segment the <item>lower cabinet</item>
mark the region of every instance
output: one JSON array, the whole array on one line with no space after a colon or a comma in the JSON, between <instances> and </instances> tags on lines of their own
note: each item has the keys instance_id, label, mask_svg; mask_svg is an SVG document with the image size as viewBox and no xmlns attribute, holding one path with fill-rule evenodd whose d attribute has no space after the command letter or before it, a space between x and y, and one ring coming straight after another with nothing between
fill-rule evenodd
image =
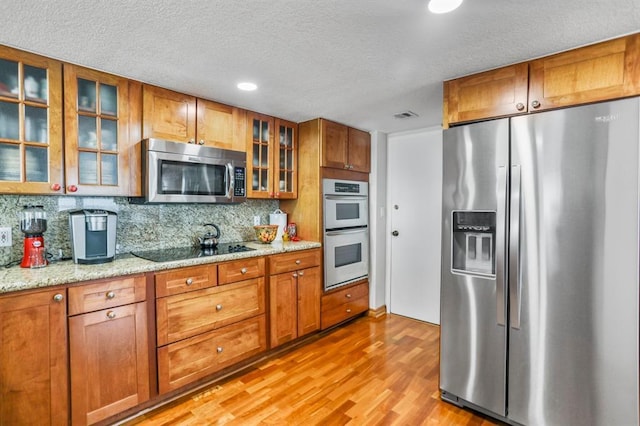
<instances>
[{"instance_id":1,"label":"lower cabinet","mask_svg":"<svg viewBox=\"0 0 640 426\"><path fill-rule=\"evenodd\" d=\"M327 293L322 296L322 302L321 327L323 330L353 317L368 310L369 306L369 294L368 281L365 281Z\"/></svg>"},{"instance_id":2,"label":"lower cabinet","mask_svg":"<svg viewBox=\"0 0 640 426\"><path fill-rule=\"evenodd\" d=\"M322 277L320 265L320 250L310 250L303 252L297 252L271 256L269 260L270 268L269 286L270 296L270 347L275 347L320 329L320 300L322 284Z\"/></svg>"},{"instance_id":3,"label":"lower cabinet","mask_svg":"<svg viewBox=\"0 0 640 426\"><path fill-rule=\"evenodd\" d=\"M68 425L68 375L66 290L49 290L0 298L0 425Z\"/></svg>"},{"instance_id":4,"label":"lower cabinet","mask_svg":"<svg viewBox=\"0 0 640 426\"><path fill-rule=\"evenodd\" d=\"M93 424L148 400L149 396L149 374L147 316L147 307L144 275L111 280L105 280L85 285L69 288L69 325L71 388L71 417L73 425Z\"/></svg>"}]
</instances>

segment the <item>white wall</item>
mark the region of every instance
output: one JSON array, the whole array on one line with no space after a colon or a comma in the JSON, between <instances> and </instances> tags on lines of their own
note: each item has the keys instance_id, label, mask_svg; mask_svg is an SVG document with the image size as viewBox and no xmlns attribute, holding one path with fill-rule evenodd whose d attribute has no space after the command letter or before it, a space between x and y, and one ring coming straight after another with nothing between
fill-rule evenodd
<instances>
[{"instance_id":1,"label":"white wall","mask_svg":"<svg viewBox=\"0 0 640 426\"><path fill-rule=\"evenodd\" d=\"M372 309L376 309L386 304L386 252L387 240L386 223L387 175L387 134L375 131L371 133L371 168L369 192L370 242L370 299L369 304Z\"/></svg>"}]
</instances>

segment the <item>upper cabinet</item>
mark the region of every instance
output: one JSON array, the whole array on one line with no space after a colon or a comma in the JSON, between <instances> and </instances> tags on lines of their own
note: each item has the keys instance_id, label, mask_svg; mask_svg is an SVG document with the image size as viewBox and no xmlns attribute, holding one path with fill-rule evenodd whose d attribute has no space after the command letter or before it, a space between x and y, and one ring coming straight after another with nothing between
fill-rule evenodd
<instances>
[{"instance_id":1,"label":"upper cabinet","mask_svg":"<svg viewBox=\"0 0 640 426\"><path fill-rule=\"evenodd\" d=\"M640 94L640 34L635 34L538 59L444 82L444 128L451 124L479 120L626 97Z\"/></svg>"},{"instance_id":2,"label":"upper cabinet","mask_svg":"<svg viewBox=\"0 0 640 426\"><path fill-rule=\"evenodd\" d=\"M183 142L241 151L245 151L245 111L241 109L179 93L158 87L145 85L143 89L143 138L156 138L179 142Z\"/></svg>"},{"instance_id":3,"label":"upper cabinet","mask_svg":"<svg viewBox=\"0 0 640 426\"><path fill-rule=\"evenodd\" d=\"M298 125L295 123L252 112L247 112L246 122L247 126L247 197L252 198L263 198L292 199L297 197L297 137Z\"/></svg>"},{"instance_id":4,"label":"upper cabinet","mask_svg":"<svg viewBox=\"0 0 640 426\"><path fill-rule=\"evenodd\" d=\"M63 188L62 141L62 64L57 61L2 46L0 46L0 193L48 194L61 192Z\"/></svg>"},{"instance_id":5,"label":"upper cabinet","mask_svg":"<svg viewBox=\"0 0 640 426\"><path fill-rule=\"evenodd\" d=\"M322 126L321 130L322 138L322 162L320 166L368 173L370 172L370 137L369 133L359 130L337 123L322 119Z\"/></svg>"},{"instance_id":6,"label":"upper cabinet","mask_svg":"<svg viewBox=\"0 0 640 426\"><path fill-rule=\"evenodd\" d=\"M64 64L65 126L65 162L66 190L67 194L90 195L126 195L130 193L129 186L130 167L139 167L139 164L130 164L129 154L136 142L129 137L129 83L127 79L72 65Z\"/></svg>"}]
</instances>

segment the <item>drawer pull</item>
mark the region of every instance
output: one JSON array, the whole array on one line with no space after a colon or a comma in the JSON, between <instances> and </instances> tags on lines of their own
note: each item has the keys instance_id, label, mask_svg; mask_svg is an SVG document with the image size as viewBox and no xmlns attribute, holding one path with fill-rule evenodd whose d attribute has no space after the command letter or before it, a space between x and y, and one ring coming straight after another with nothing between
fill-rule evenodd
<instances>
[{"instance_id":1,"label":"drawer pull","mask_svg":"<svg viewBox=\"0 0 640 426\"><path fill-rule=\"evenodd\" d=\"M112 311L108 311L106 315L109 319L114 319L116 317L116 313Z\"/></svg>"},{"instance_id":2,"label":"drawer pull","mask_svg":"<svg viewBox=\"0 0 640 426\"><path fill-rule=\"evenodd\" d=\"M110 291L106 293L106 298L109 299L114 299L115 297L115 292L111 291Z\"/></svg>"},{"instance_id":3,"label":"drawer pull","mask_svg":"<svg viewBox=\"0 0 640 426\"><path fill-rule=\"evenodd\" d=\"M188 285L189 286L193 284L193 280L192 278L188 278L186 281L186 285Z\"/></svg>"},{"instance_id":4,"label":"drawer pull","mask_svg":"<svg viewBox=\"0 0 640 426\"><path fill-rule=\"evenodd\" d=\"M243 274L243 275L247 273L248 271L246 267L243 267L241 270L241 274Z\"/></svg>"},{"instance_id":5,"label":"drawer pull","mask_svg":"<svg viewBox=\"0 0 640 426\"><path fill-rule=\"evenodd\" d=\"M221 353L223 352L223 348L221 347L217 347L217 353Z\"/></svg>"},{"instance_id":6,"label":"drawer pull","mask_svg":"<svg viewBox=\"0 0 640 426\"><path fill-rule=\"evenodd\" d=\"M223 308L224 307L220 304L217 304L216 307L216 311L221 311Z\"/></svg>"},{"instance_id":7,"label":"drawer pull","mask_svg":"<svg viewBox=\"0 0 640 426\"><path fill-rule=\"evenodd\" d=\"M346 298L350 298L353 296L350 294L346 294L345 296Z\"/></svg>"},{"instance_id":8,"label":"drawer pull","mask_svg":"<svg viewBox=\"0 0 640 426\"><path fill-rule=\"evenodd\" d=\"M351 309L347 309L346 311L347 313L351 313Z\"/></svg>"},{"instance_id":9,"label":"drawer pull","mask_svg":"<svg viewBox=\"0 0 640 426\"><path fill-rule=\"evenodd\" d=\"M299 271L298 274L300 276L304 276L304 271Z\"/></svg>"},{"instance_id":10,"label":"drawer pull","mask_svg":"<svg viewBox=\"0 0 640 426\"><path fill-rule=\"evenodd\" d=\"M299 265L301 262L299 259L295 261L296 265Z\"/></svg>"},{"instance_id":11,"label":"drawer pull","mask_svg":"<svg viewBox=\"0 0 640 426\"><path fill-rule=\"evenodd\" d=\"M60 301L64 300L64 296L62 294L58 293L53 296L53 300L56 302L62 302Z\"/></svg>"}]
</instances>

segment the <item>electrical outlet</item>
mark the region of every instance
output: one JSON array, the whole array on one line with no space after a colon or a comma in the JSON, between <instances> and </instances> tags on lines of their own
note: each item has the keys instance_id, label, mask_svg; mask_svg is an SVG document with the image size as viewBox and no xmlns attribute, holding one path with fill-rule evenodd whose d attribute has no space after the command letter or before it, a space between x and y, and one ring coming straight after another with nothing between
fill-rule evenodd
<instances>
[{"instance_id":1,"label":"electrical outlet","mask_svg":"<svg viewBox=\"0 0 640 426\"><path fill-rule=\"evenodd\" d=\"M0 227L0 247L10 247L12 244L12 238L11 227Z\"/></svg>"},{"instance_id":2,"label":"electrical outlet","mask_svg":"<svg viewBox=\"0 0 640 426\"><path fill-rule=\"evenodd\" d=\"M254 225L260 225L261 223L261 221L260 216L255 216L254 215L253 220Z\"/></svg>"}]
</instances>

